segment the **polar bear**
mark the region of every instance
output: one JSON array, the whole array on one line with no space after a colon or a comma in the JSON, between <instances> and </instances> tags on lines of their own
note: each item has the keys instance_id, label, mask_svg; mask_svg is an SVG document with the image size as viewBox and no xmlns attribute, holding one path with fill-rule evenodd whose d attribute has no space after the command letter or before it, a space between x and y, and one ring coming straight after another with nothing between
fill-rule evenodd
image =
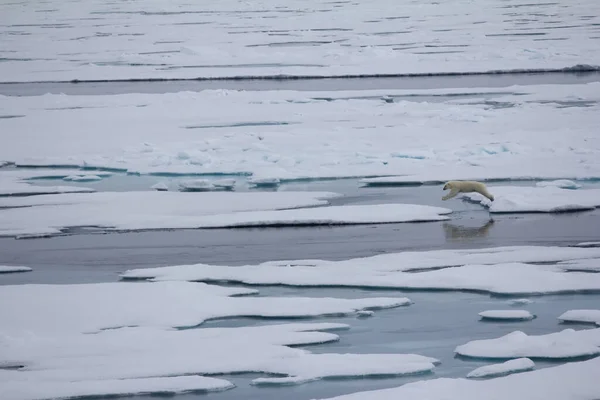
<instances>
[{"instance_id":1,"label":"polar bear","mask_svg":"<svg viewBox=\"0 0 600 400\"><path fill-rule=\"evenodd\" d=\"M476 192L481 194L490 200L494 202L494 196L488 192L487 188L483 183L475 181L449 181L444 185L443 190L450 190L450 192L441 199L443 200L447 200L454 197L459 193L465 193Z\"/></svg>"}]
</instances>

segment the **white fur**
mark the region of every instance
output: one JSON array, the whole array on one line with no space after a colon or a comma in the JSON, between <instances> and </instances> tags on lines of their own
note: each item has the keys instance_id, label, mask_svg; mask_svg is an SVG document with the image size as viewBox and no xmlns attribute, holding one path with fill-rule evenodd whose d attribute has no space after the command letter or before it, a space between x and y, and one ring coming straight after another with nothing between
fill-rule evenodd
<instances>
[{"instance_id":1,"label":"white fur","mask_svg":"<svg viewBox=\"0 0 600 400\"><path fill-rule=\"evenodd\" d=\"M450 192L441 199L443 200L447 200L454 197L460 193L466 193L475 192L479 193L487 198L492 201L494 201L494 196L488 192L487 188L483 183L475 181L449 181L444 185L443 190L450 190Z\"/></svg>"}]
</instances>

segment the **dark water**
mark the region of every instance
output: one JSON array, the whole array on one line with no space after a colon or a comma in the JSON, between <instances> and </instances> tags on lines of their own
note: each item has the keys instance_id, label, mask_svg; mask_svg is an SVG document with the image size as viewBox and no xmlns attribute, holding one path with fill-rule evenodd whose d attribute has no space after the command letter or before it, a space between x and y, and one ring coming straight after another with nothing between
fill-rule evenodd
<instances>
[{"instance_id":1,"label":"dark water","mask_svg":"<svg viewBox=\"0 0 600 400\"><path fill-rule=\"evenodd\" d=\"M444 76L430 76L375 78L336 78L289 80L266 80L262 79L203 81L186 80L182 81L137 82L133 81L119 82L83 82L79 83L59 82L17 83L0 83L0 95L13 96L36 96L48 93L74 95L108 95L132 93L154 94L159 93L171 93L183 91L198 91L212 89L249 90L289 90L312 91L364 90L385 89L431 89L480 87L484 88L505 87L516 85L562 84L580 84L600 81L600 72L572 72L495 74Z\"/></svg>"}]
</instances>

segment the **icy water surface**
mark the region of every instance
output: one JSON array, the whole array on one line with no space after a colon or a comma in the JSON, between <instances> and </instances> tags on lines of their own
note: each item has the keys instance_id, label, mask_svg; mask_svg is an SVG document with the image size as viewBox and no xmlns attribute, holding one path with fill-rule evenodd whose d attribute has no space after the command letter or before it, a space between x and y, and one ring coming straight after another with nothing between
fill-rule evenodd
<instances>
[{"instance_id":1,"label":"icy water surface","mask_svg":"<svg viewBox=\"0 0 600 400\"><path fill-rule=\"evenodd\" d=\"M0 263L32 266L34 272L0 275L0 284L52 283L63 284L117 281L119 273L132 268L197 263L237 265L257 263L270 260L318 258L336 260L407 250L423 250L447 248L476 248L510 245L566 245L600 239L600 211L556 215L536 214L497 216L492 222L489 215L481 206L458 200L441 202L442 190L439 186L360 188L356 180L285 183L279 190L334 190L345 194L338 204L373 204L396 201L449 206L455 210L451 221L428 223L408 223L384 225L312 228L276 228L203 231L199 230L105 234L85 234L77 232L72 236L30 240L0 239ZM585 324L569 325L560 324L556 317L570 309L594 309L600 304L600 294L532 296L533 303L516 307L509 304L510 297L464 292L372 290L345 288L300 288L273 286L260 286L260 296L297 296L356 298L388 296L393 297L407 296L415 303L410 306L378 311L371 317L324 317L309 320L324 322L341 322L351 325L348 330L339 331L340 342L310 346L314 353L415 353L440 359L441 363L431 374L403 377L387 377L364 379L328 379L296 386L270 387L250 385L261 374L223 375L238 387L224 392L207 394L193 393L177 395L176 399L280 399L303 400L333 396L365 390L392 387L416 380L440 377L463 377L473 369L489 363L485 360L455 358L454 348L471 340L497 337L519 329L529 334L546 334L567 328L584 329L591 327ZM536 315L535 320L522 322L481 322L477 314L485 309L526 309ZM298 320L274 319L232 318L209 321L197 328L251 326ZM127 176L128 188L136 187L136 176ZM536 360L536 369L557 364Z\"/></svg>"}]
</instances>

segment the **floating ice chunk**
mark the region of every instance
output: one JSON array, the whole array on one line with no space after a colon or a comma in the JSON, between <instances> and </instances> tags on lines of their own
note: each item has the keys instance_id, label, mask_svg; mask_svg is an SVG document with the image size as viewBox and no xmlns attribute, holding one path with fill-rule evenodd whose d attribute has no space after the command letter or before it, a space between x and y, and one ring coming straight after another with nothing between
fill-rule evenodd
<instances>
[{"instance_id":1,"label":"floating ice chunk","mask_svg":"<svg viewBox=\"0 0 600 400\"><path fill-rule=\"evenodd\" d=\"M329 315L354 315L357 311L408 306L412 302L406 298L372 298L358 299L238 297L242 295L255 294L256 290L244 288L228 288L200 283L178 282L161 282L139 285L122 282L116 283L69 285L18 285L4 286L0 292L0 304L18 304L19 313L8 307L0 307L0 318L3 322L0 332L23 332L28 330L42 332L96 332L108 328L139 325L159 327L196 326L209 319L240 316L257 316L273 318L286 317L303 317ZM37 317L23 320L22 315L33 315ZM36 298L36 302L26 301L31 298Z\"/></svg>"},{"instance_id":2,"label":"floating ice chunk","mask_svg":"<svg viewBox=\"0 0 600 400\"><path fill-rule=\"evenodd\" d=\"M104 179L100 176L95 174L87 174L83 175L70 175L63 178L63 180L67 181L86 182L98 181Z\"/></svg>"},{"instance_id":3,"label":"floating ice chunk","mask_svg":"<svg viewBox=\"0 0 600 400\"><path fill-rule=\"evenodd\" d=\"M535 365L533 361L527 358L519 358L517 359L510 360L503 363L484 366L476 369L467 374L467 378L488 378L508 375L515 373L529 371L534 369Z\"/></svg>"},{"instance_id":4,"label":"floating ice chunk","mask_svg":"<svg viewBox=\"0 0 600 400\"><path fill-rule=\"evenodd\" d=\"M595 329L576 331L572 329L566 329L562 331L546 335L530 336L519 330L495 339L477 340L456 347L455 352L460 355L470 357L499 359L524 357L550 359L563 359L595 356L600 354L600 328Z\"/></svg>"},{"instance_id":5,"label":"floating ice chunk","mask_svg":"<svg viewBox=\"0 0 600 400\"><path fill-rule=\"evenodd\" d=\"M290 208L323 205L328 203L327 199L339 196L330 192L279 192L269 193L263 192L241 193L223 192L193 193L148 191L138 192L102 192L90 194L71 194L10 198L0 198L0 236L11 236L33 234L55 234L68 227L90 226L114 230L132 230L194 228L206 227L209 221L213 226L221 218L212 218L211 215L248 211ZM8 209L2 207L17 207Z\"/></svg>"},{"instance_id":6,"label":"floating ice chunk","mask_svg":"<svg viewBox=\"0 0 600 400\"><path fill-rule=\"evenodd\" d=\"M562 260L584 258L600 255L600 248L588 248L537 246L516 246L483 249L445 250L395 253L341 261L305 260L278 262L233 267L199 264L129 270L120 276L125 278L136 279L210 281L224 280L251 284L282 284L300 286L328 285L422 289L473 290L509 294L539 294L600 289L600 275L586 276L568 273L552 265L539 265L519 263L515 261L534 262L554 262Z\"/></svg>"},{"instance_id":7,"label":"floating ice chunk","mask_svg":"<svg viewBox=\"0 0 600 400\"><path fill-rule=\"evenodd\" d=\"M509 300L508 303L509 304L512 306L518 306L530 304L532 303L532 300L525 298L521 298L523 299L517 299Z\"/></svg>"},{"instance_id":8,"label":"floating ice chunk","mask_svg":"<svg viewBox=\"0 0 600 400\"><path fill-rule=\"evenodd\" d=\"M564 313L557 318L563 322L575 322L594 323L600 326L600 310L586 309L579 310L570 310Z\"/></svg>"},{"instance_id":9,"label":"floating ice chunk","mask_svg":"<svg viewBox=\"0 0 600 400\"><path fill-rule=\"evenodd\" d=\"M41 186L32 184L31 182L23 181L28 176L24 174L25 178L21 178L18 174L13 174L14 171L9 171L5 172L0 172L0 196L24 196L49 194L68 193L88 193L95 192L95 190L90 188L70 186Z\"/></svg>"},{"instance_id":10,"label":"floating ice chunk","mask_svg":"<svg viewBox=\"0 0 600 400\"><path fill-rule=\"evenodd\" d=\"M315 354L310 357L304 357L302 363L294 362L293 371L293 376L288 377L260 378L255 379L251 382L256 385L266 385L281 384L285 385L302 383L316 380L325 377L347 378L352 377L363 377L383 375L401 375L431 372L439 360L414 354ZM288 359L281 359L281 370L287 368Z\"/></svg>"},{"instance_id":11,"label":"floating ice chunk","mask_svg":"<svg viewBox=\"0 0 600 400\"><path fill-rule=\"evenodd\" d=\"M600 206L600 189L575 190L564 189L553 187L527 187L495 186L489 188L490 192L495 196L495 200L492 202L478 193L467 193L462 195L473 201L478 202L489 208L490 213L497 213L554 212L579 211L590 210Z\"/></svg>"},{"instance_id":12,"label":"floating ice chunk","mask_svg":"<svg viewBox=\"0 0 600 400\"><path fill-rule=\"evenodd\" d=\"M159 191L168 191L169 188L168 187L166 183L162 182L159 182L151 186L151 188L156 190Z\"/></svg>"},{"instance_id":13,"label":"floating ice chunk","mask_svg":"<svg viewBox=\"0 0 600 400\"><path fill-rule=\"evenodd\" d=\"M218 188L228 189L232 189L235 185L236 181L235 179L219 179L221 180L216 180L212 182L213 185Z\"/></svg>"},{"instance_id":14,"label":"floating ice chunk","mask_svg":"<svg viewBox=\"0 0 600 400\"><path fill-rule=\"evenodd\" d=\"M268 177L264 178L256 177L252 177L248 179L248 183L251 185L258 187L274 187L279 185L280 183L280 179L278 178L274 178Z\"/></svg>"},{"instance_id":15,"label":"floating ice chunk","mask_svg":"<svg viewBox=\"0 0 600 400\"><path fill-rule=\"evenodd\" d=\"M360 318L366 318L370 317L374 315L374 311L362 310L357 312L357 316Z\"/></svg>"},{"instance_id":16,"label":"floating ice chunk","mask_svg":"<svg viewBox=\"0 0 600 400\"><path fill-rule=\"evenodd\" d=\"M441 378L410 383L395 388L366 391L331 398L327 400L380 400L419 399L480 400L483 392L486 400L524 399L533 400L594 400L600 398L600 385L598 385L598 370L600 370L600 357L588 361L566 363L562 365L481 381L461 378L457 379Z\"/></svg>"},{"instance_id":17,"label":"floating ice chunk","mask_svg":"<svg viewBox=\"0 0 600 400\"><path fill-rule=\"evenodd\" d=\"M32 271L32 268L24 266L12 266L0 265L0 273L8 273L25 272Z\"/></svg>"},{"instance_id":18,"label":"floating ice chunk","mask_svg":"<svg viewBox=\"0 0 600 400\"><path fill-rule=\"evenodd\" d=\"M492 320L515 321L519 321L530 320L536 317L528 311L524 310L488 310L479 313L478 315L482 317L482 320Z\"/></svg>"},{"instance_id":19,"label":"floating ice chunk","mask_svg":"<svg viewBox=\"0 0 600 400\"><path fill-rule=\"evenodd\" d=\"M438 359L412 354L313 354L304 349L288 347L324 343L338 340L340 336L328 331L336 329L346 329L349 325L328 323L314 324L290 324L234 328L212 328L179 330L138 327L127 327L109 330L96 334L74 334L65 332L62 336L45 336L40 332L3 337L3 351L0 355L0 363L5 362L35 367L16 371L0 371L0 384L8 383L19 396L11 399L17 400L33 398L38 392L36 388L31 388L31 382L54 382L66 385L73 381L82 382L161 376L244 373L251 372L284 375L290 378L280 379L255 380L253 384L289 384L291 379L298 383L329 377L343 377L381 375L399 375L429 372L439 363ZM107 314L115 310L106 309Z\"/></svg>"},{"instance_id":20,"label":"floating ice chunk","mask_svg":"<svg viewBox=\"0 0 600 400\"><path fill-rule=\"evenodd\" d=\"M231 389L235 387L231 382L223 379L195 375L191 376L182 376L124 379L107 379L76 381L69 381L52 379L44 380L36 380L35 386L19 379L20 371L0 371L1 392L6 399L23 400L40 400L54 398L101 397L114 397L155 394L165 395L170 394L178 394L192 391L209 392Z\"/></svg>"},{"instance_id":21,"label":"floating ice chunk","mask_svg":"<svg viewBox=\"0 0 600 400\"><path fill-rule=\"evenodd\" d=\"M582 187L582 185L575 182L571 180L561 179L562 180L547 181L537 182L536 185L538 187L556 187L564 189L577 189Z\"/></svg>"},{"instance_id":22,"label":"floating ice chunk","mask_svg":"<svg viewBox=\"0 0 600 400\"><path fill-rule=\"evenodd\" d=\"M195 179L193 180L188 180L180 182L179 185L182 191L202 191L225 190L232 190L235 184L235 179L227 179L211 181L206 179Z\"/></svg>"}]
</instances>

